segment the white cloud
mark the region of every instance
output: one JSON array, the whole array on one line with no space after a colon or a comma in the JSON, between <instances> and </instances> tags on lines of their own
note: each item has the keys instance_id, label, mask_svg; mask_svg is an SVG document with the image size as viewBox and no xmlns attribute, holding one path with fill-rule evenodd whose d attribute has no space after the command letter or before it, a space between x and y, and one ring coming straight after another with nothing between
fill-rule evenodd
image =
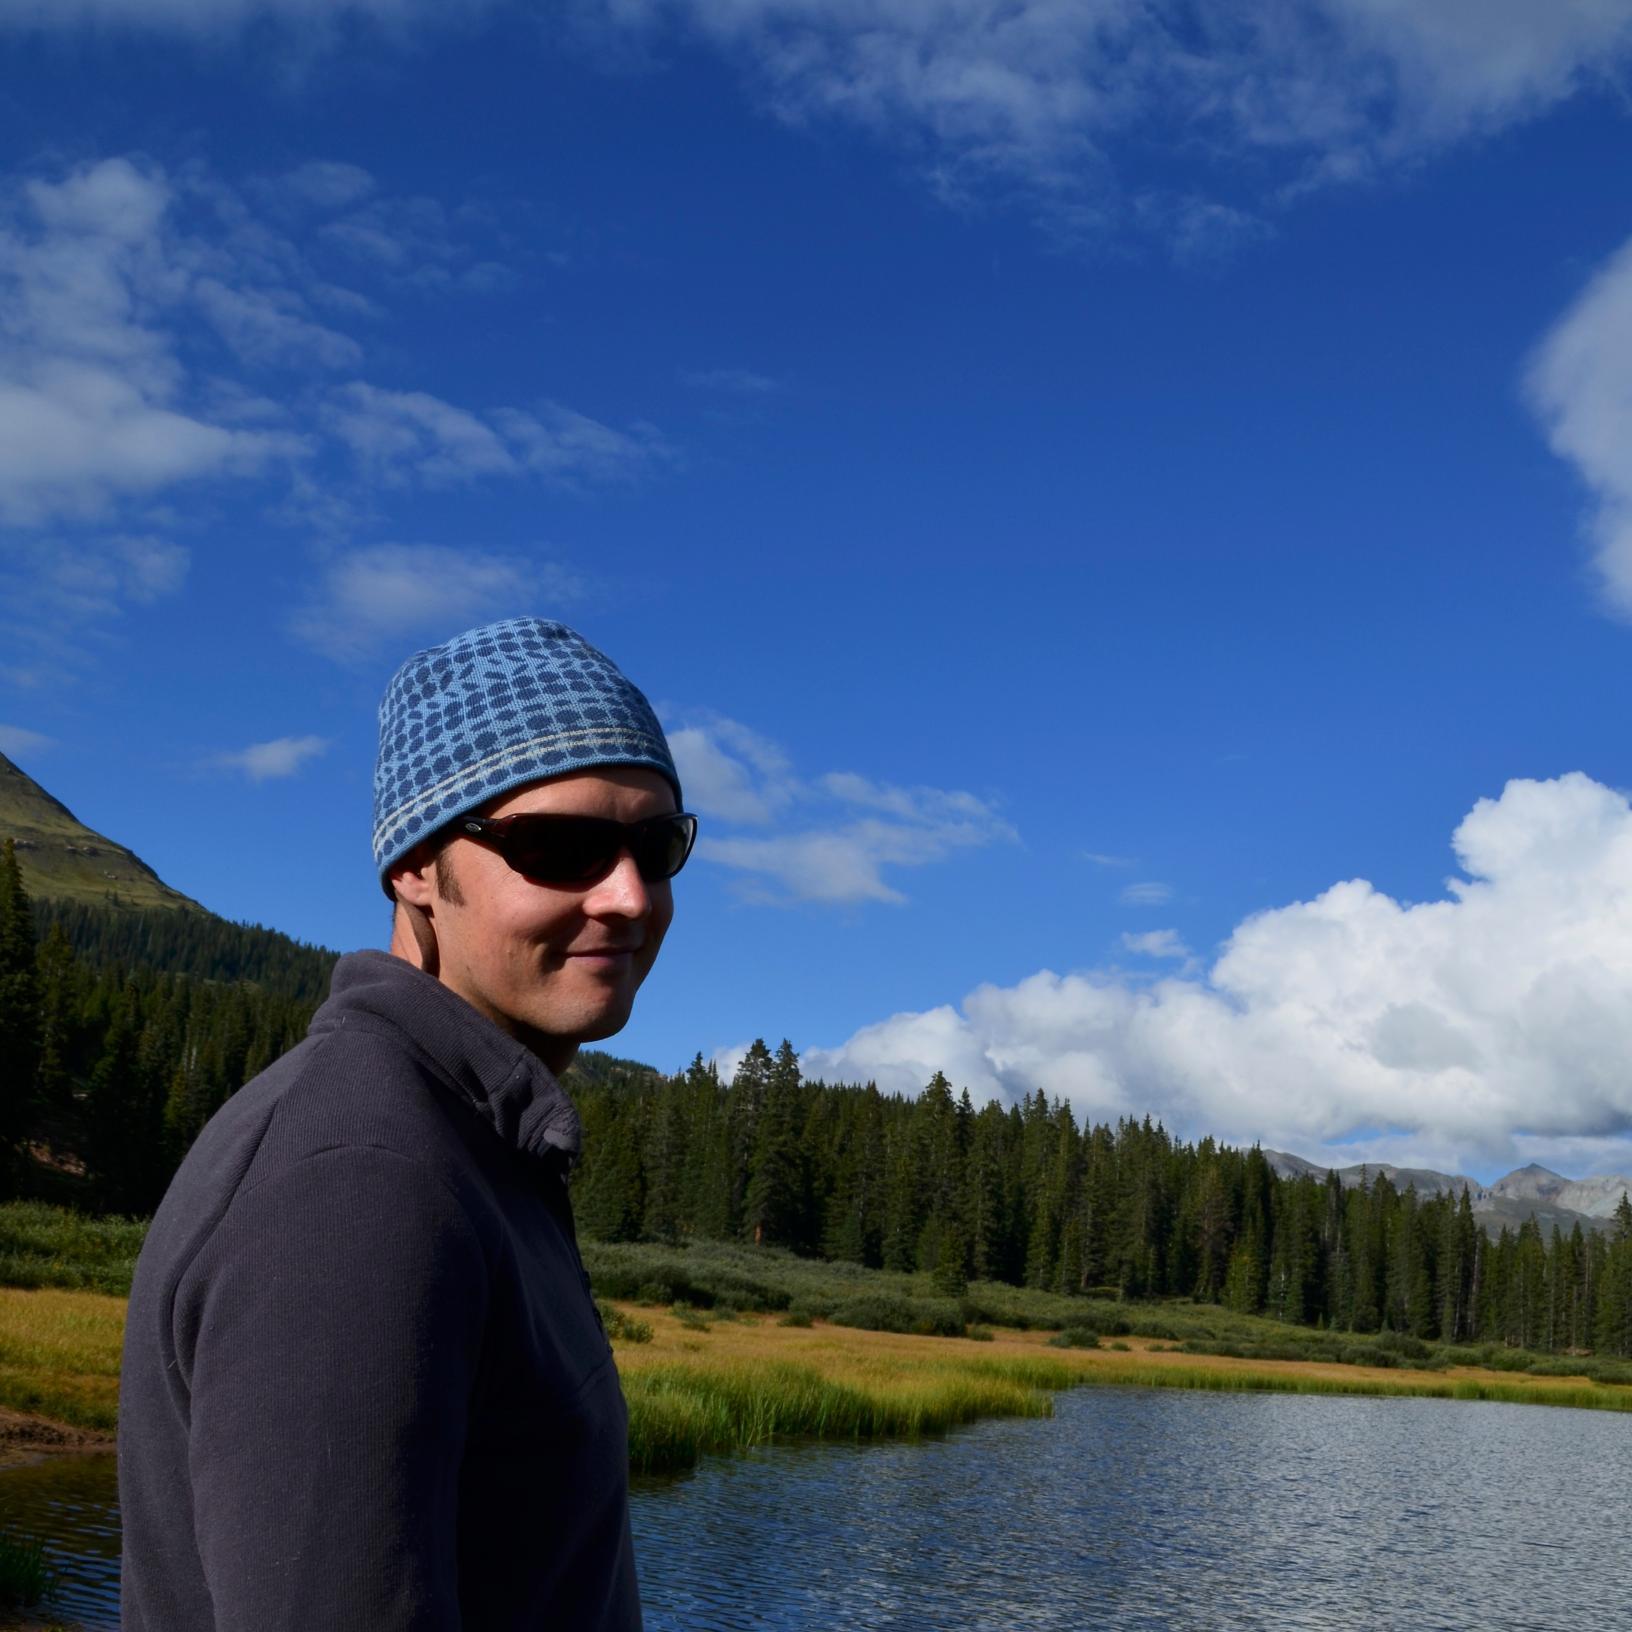
<instances>
[{"instance_id":1,"label":"white cloud","mask_svg":"<svg viewBox=\"0 0 1632 1632\"><path fill-rule=\"evenodd\" d=\"M1119 894L1118 900L1125 905L1145 907L1165 905L1174 898L1174 890L1170 885L1157 881L1144 881L1126 885Z\"/></svg>"},{"instance_id":2,"label":"white cloud","mask_svg":"<svg viewBox=\"0 0 1632 1632\"><path fill-rule=\"evenodd\" d=\"M730 822L757 826L767 824L799 795L799 784L794 780L785 754L776 745L734 721L715 716L705 726L691 726L669 731L667 736L689 809Z\"/></svg>"},{"instance_id":3,"label":"white cloud","mask_svg":"<svg viewBox=\"0 0 1632 1632\"><path fill-rule=\"evenodd\" d=\"M329 739L313 735L288 737L250 745L243 749L215 756L210 763L216 768L241 772L252 782L293 777L310 760L324 752L330 745Z\"/></svg>"},{"instance_id":4,"label":"white cloud","mask_svg":"<svg viewBox=\"0 0 1632 1632\"><path fill-rule=\"evenodd\" d=\"M1526 373L1527 396L1543 425L1552 450L1574 466L1597 501L1588 526L1595 567L1606 606L1620 617L1632 619L1632 243L1630 239L1609 259L1539 345Z\"/></svg>"},{"instance_id":5,"label":"white cloud","mask_svg":"<svg viewBox=\"0 0 1632 1632\"><path fill-rule=\"evenodd\" d=\"M520 466L540 476L570 483L583 479L596 482L615 482L643 474L649 467L674 461L676 455L655 427L639 422L623 432L557 403L546 402L532 410L498 409L490 416L509 441Z\"/></svg>"},{"instance_id":6,"label":"white cloud","mask_svg":"<svg viewBox=\"0 0 1632 1632\"><path fill-rule=\"evenodd\" d=\"M844 123L907 155L941 197L961 203L989 195L1022 202L1059 235L1081 239L1129 229L1158 232L1181 259L1224 254L1265 231L1262 215L1313 189L1370 180L1415 158L1537 115L1586 89L1614 88L1632 53L1632 12L1624 0L1249 0L1199 8L1183 0L659 0L588 0L557 19L561 28L598 29L612 59L621 59L676 30L701 39L739 67L757 103L785 123ZM306 52L343 47L343 21L372 21L383 39L467 25L496 7L488 0L121 0L0 0L0 28L128 27L211 39L271 21ZM291 172L286 187L319 207L351 211L330 233L335 247L403 277L449 278L450 268L406 252L419 230L386 212L358 167L325 160ZM1152 152L1195 182L1155 201L1134 183Z\"/></svg>"},{"instance_id":7,"label":"white cloud","mask_svg":"<svg viewBox=\"0 0 1632 1632\"><path fill-rule=\"evenodd\" d=\"M1085 851L1082 857L1098 867L1121 869L1135 865L1135 858L1110 853Z\"/></svg>"},{"instance_id":8,"label":"white cloud","mask_svg":"<svg viewBox=\"0 0 1632 1632\"><path fill-rule=\"evenodd\" d=\"M916 157L932 187L958 202L995 190L1025 198L1058 229L1081 237L1128 225L1161 231L1181 256L1212 256L1262 232L1255 210L1217 195L1251 171L1271 207L1310 187L1370 178L1389 166L1542 111L1588 86L1609 84L1632 50L1632 16L1623 0L1247 0L1233 7L1198 8L1173 0L801 0L606 0L611 27L653 34L676 19L740 63L762 104L787 122L836 121L856 126ZM1154 148L1178 165L1194 164L1198 187L1153 210L1120 175L1124 151Z\"/></svg>"},{"instance_id":9,"label":"white cloud","mask_svg":"<svg viewBox=\"0 0 1632 1632\"><path fill-rule=\"evenodd\" d=\"M326 413L331 431L352 450L361 465L378 479L403 483L416 477L434 485L479 476L515 473L516 461L497 434L472 414L426 393L382 390L358 381L337 390Z\"/></svg>"},{"instance_id":10,"label":"white cloud","mask_svg":"<svg viewBox=\"0 0 1632 1632\"><path fill-rule=\"evenodd\" d=\"M483 551L430 545L388 544L342 552L327 563L311 596L292 619L292 633L319 652L343 663L364 658L408 634L445 638L489 616L522 614L571 599L578 591L571 576L552 564Z\"/></svg>"},{"instance_id":11,"label":"white cloud","mask_svg":"<svg viewBox=\"0 0 1632 1632\"><path fill-rule=\"evenodd\" d=\"M1011 987L979 986L955 1008L895 1016L858 1032L838 1048L806 1050L806 1071L915 1091L940 1067L956 1082L1011 1098L1038 1086L1096 1119L1150 1113L1181 1129L1343 1160L1431 1160L1440 1167L1503 1164L1541 1150L1595 1151L1606 1163L1632 1155L1632 925L1632 809L1626 796L1575 772L1552 781L1511 781L1498 799L1480 799L1452 837L1462 874L1449 880L1444 899L1411 905L1393 900L1360 879L1336 884L1315 899L1263 912L1239 925L1206 975L1141 984L1112 974L1039 972Z\"/></svg>"},{"instance_id":12,"label":"white cloud","mask_svg":"<svg viewBox=\"0 0 1632 1632\"><path fill-rule=\"evenodd\" d=\"M688 806L717 821L773 831L722 835L708 828L698 843L699 856L743 874L741 892L747 900L773 904L903 902L907 897L886 878L887 870L932 864L957 850L1015 838L1014 830L987 802L963 791L886 785L852 772L832 772L808 781L795 776L783 751L738 722L716 717L668 732Z\"/></svg>"},{"instance_id":13,"label":"white cloud","mask_svg":"<svg viewBox=\"0 0 1632 1632\"><path fill-rule=\"evenodd\" d=\"M1121 944L1128 950L1138 955L1160 959L1187 959L1191 951L1175 929L1167 928L1140 933L1124 933L1121 937Z\"/></svg>"},{"instance_id":14,"label":"white cloud","mask_svg":"<svg viewBox=\"0 0 1632 1632\"><path fill-rule=\"evenodd\" d=\"M487 219L478 203L451 214L433 199L380 197L366 171L337 161L317 162L237 191L199 165L168 172L146 161L116 156L48 178L0 183L0 522L38 526L64 519L104 523L185 483L277 477L266 509L309 517L324 509L357 513L348 495L370 484L453 483L487 476L585 485L629 480L675 460L674 452L650 424L614 427L554 401L477 412L415 389L388 389L359 378L332 385L337 370L355 375L368 358L364 343L341 325L377 322L381 308L368 295L337 282L320 263L330 228L375 237L358 275L386 288L490 287L510 274L460 240L452 224ZM312 211L343 212L313 233Z\"/></svg>"},{"instance_id":15,"label":"white cloud","mask_svg":"<svg viewBox=\"0 0 1632 1632\"><path fill-rule=\"evenodd\" d=\"M178 482L213 476L252 474L292 448L284 435L208 422L185 399L185 376L166 320L189 286L188 252L169 228L174 192L164 174L119 158L77 168L59 181L32 180L0 197L0 519L27 524L62 515L96 515L118 496L146 494Z\"/></svg>"},{"instance_id":16,"label":"white cloud","mask_svg":"<svg viewBox=\"0 0 1632 1632\"><path fill-rule=\"evenodd\" d=\"M309 161L278 177L278 183L285 192L319 209L336 209L356 204L375 191L374 177L365 169L352 163L336 161Z\"/></svg>"},{"instance_id":17,"label":"white cloud","mask_svg":"<svg viewBox=\"0 0 1632 1632\"><path fill-rule=\"evenodd\" d=\"M660 436L648 426L624 433L556 404L546 404L536 413L502 407L483 417L424 392L389 391L356 381L333 392L325 411L325 423L375 481L390 485L444 485L487 477L531 474L562 483L613 482L634 476L669 454Z\"/></svg>"},{"instance_id":18,"label":"white cloud","mask_svg":"<svg viewBox=\"0 0 1632 1632\"><path fill-rule=\"evenodd\" d=\"M42 752L53 746L53 739L43 734L26 728L0 723L0 752L12 757Z\"/></svg>"}]
</instances>

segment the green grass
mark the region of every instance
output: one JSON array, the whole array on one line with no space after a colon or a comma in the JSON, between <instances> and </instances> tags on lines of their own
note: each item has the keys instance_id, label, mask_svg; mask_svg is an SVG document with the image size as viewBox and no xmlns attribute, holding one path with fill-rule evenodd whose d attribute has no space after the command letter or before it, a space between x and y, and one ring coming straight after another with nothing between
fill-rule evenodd
<instances>
[{"instance_id":1,"label":"green grass","mask_svg":"<svg viewBox=\"0 0 1632 1632\"><path fill-rule=\"evenodd\" d=\"M0 1206L0 1285L27 1288L51 1287L128 1297L136 1259L147 1229L147 1220L85 1215L72 1210L40 1202L10 1202Z\"/></svg>"},{"instance_id":2,"label":"green grass","mask_svg":"<svg viewBox=\"0 0 1632 1632\"><path fill-rule=\"evenodd\" d=\"M988 1416L1047 1416L1052 1412L1051 1391L1071 1384L1069 1369L1040 1361L964 1360L954 1365L931 1364L888 1379L834 1379L812 1366L776 1361L744 1362L718 1367L671 1362L623 1374L623 1387L629 1405L631 1470L639 1474L675 1473L693 1466L705 1454L736 1453L777 1438L861 1441L931 1435Z\"/></svg>"},{"instance_id":3,"label":"green grass","mask_svg":"<svg viewBox=\"0 0 1632 1632\"><path fill-rule=\"evenodd\" d=\"M11 1609L35 1605L55 1587L57 1577L47 1564L40 1544L22 1541L0 1534L0 1604Z\"/></svg>"},{"instance_id":4,"label":"green grass","mask_svg":"<svg viewBox=\"0 0 1632 1632\"><path fill-rule=\"evenodd\" d=\"M124 905L196 908L197 904L167 885L131 851L80 823L68 810L4 756L0 754L0 838L13 837L26 891L30 896L101 903L114 895Z\"/></svg>"}]
</instances>

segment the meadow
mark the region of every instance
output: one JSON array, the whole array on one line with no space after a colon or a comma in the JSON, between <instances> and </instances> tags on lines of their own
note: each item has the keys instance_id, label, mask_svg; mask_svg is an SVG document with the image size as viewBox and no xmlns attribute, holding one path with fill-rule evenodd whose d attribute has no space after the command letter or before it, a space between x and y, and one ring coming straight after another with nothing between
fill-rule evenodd
<instances>
[{"instance_id":1,"label":"meadow","mask_svg":"<svg viewBox=\"0 0 1632 1632\"><path fill-rule=\"evenodd\" d=\"M643 1476L680 1473L708 1454L728 1454L781 1437L863 1440L937 1434L986 1416L1048 1416L1054 1391L1079 1386L1131 1386L1356 1395L1406 1395L1618 1410L1632 1409L1632 1373L1623 1361L1535 1355L1490 1345L1466 1348L1428 1344L1404 1334L1325 1333L1180 1300L1146 1304L1066 1297L994 1283L974 1283L962 1298L938 1297L929 1276L887 1273L727 1243L672 1247L584 1242L584 1256L612 1339L629 1404L631 1468ZM116 1424L119 1354L129 1277L143 1229L138 1220L87 1220L37 1203L0 1205L0 1279L25 1283L0 1286L0 1405L89 1435L110 1433Z\"/></svg>"}]
</instances>

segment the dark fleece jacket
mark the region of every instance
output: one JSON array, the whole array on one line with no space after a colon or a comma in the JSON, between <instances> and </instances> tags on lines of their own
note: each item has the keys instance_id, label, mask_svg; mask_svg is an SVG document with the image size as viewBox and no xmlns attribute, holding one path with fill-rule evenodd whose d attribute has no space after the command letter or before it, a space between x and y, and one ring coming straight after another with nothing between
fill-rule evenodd
<instances>
[{"instance_id":1,"label":"dark fleece jacket","mask_svg":"<svg viewBox=\"0 0 1632 1632\"><path fill-rule=\"evenodd\" d=\"M227 1101L191 1148L154 1219L136 1269L125 1340L119 1436L124 1632L626 1632L641 1625L628 1521L626 1407L575 1246L564 1177L580 1136L577 1112L542 1062L434 979L383 952L343 957L307 1039Z\"/></svg>"}]
</instances>

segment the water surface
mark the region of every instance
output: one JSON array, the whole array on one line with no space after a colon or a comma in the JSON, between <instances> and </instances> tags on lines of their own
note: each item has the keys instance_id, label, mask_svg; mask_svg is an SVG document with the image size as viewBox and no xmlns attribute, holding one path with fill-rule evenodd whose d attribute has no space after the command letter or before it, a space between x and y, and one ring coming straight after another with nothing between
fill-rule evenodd
<instances>
[{"instance_id":1,"label":"water surface","mask_svg":"<svg viewBox=\"0 0 1632 1632\"><path fill-rule=\"evenodd\" d=\"M1121 1632L1274 1628L1281 1632L1363 1627L1561 1632L1632 1625L1632 1593L1619 1566L1632 1457L1632 1415L1470 1402L1089 1389L1057 1396L1055 1419L988 1422L921 1444L768 1447L743 1458L711 1460L689 1478L636 1489L632 1512L649 1632L731 1632L740 1628L1018 1632L1067 1632L1113 1625ZM99 1632L117 1628L117 1526L112 1457L66 1457L0 1474L0 1528L41 1536L65 1580L57 1607Z\"/></svg>"}]
</instances>

